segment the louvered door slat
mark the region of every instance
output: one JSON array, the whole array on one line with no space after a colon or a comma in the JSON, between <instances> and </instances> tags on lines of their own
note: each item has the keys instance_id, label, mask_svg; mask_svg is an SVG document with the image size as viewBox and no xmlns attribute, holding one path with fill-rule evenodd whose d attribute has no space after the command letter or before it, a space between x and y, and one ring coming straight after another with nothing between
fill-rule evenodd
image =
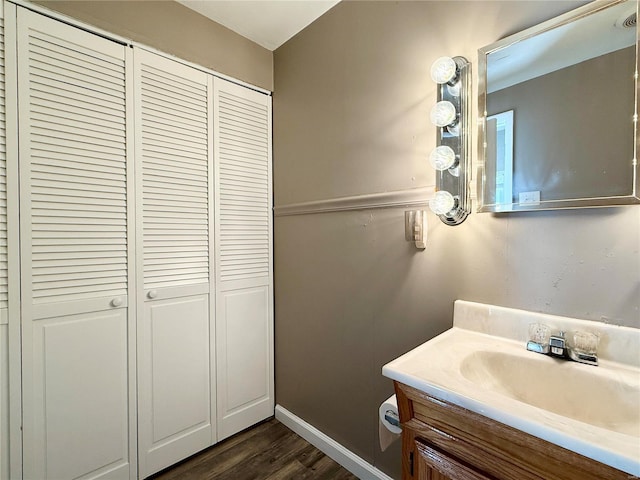
<instances>
[{"instance_id":1,"label":"louvered door slat","mask_svg":"<svg viewBox=\"0 0 640 480\"><path fill-rule=\"evenodd\" d=\"M254 123L256 122L245 121L241 118L223 112L218 116L221 122L234 128L252 132L258 135L264 134L268 134L268 129L262 125Z\"/></svg>"},{"instance_id":2,"label":"louvered door slat","mask_svg":"<svg viewBox=\"0 0 640 480\"><path fill-rule=\"evenodd\" d=\"M209 185L208 180L209 163L208 112L208 95L205 75L200 77L200 84L191 78L161 70L155 66L143 63L140 68L141 147L144 260L144 288L156 288L161 284L167 286L173 277L175 287L196 281L208 282ZM200 262L204 267L188 267L194 262L184 262L183 257L176 255L175 248L166 252L164 268L156 263L151 269L147 265L149 248L155 248L154 255L161 255L160 248L165 245L175 247L192 245L203 244ZM161 213L175 214L175 208L182 208L195 222L173 225L160 217Z\"/></svg>"},{"instance_id":3,"label":"louvered door slat","mask_svg":"<svg viewBox=\"0 0 640 480\"><path fill-rule=\"evenodd\" d=\"M67 125L57 124L53 124L50 122L40 122L34 121L32 124L32 132L43 137L53 137L62 141L66 144L74 142L91 144L92 139L94 144L114 149L116 154L120 154L124 136L122 132L114 132L104 131L99 134L95 134L84 129L78 129Z\"/></svg>"},{"instance_id":4,"label":"louvered door slat","mask_svg":"<svg viewBox=\"0 0 640 480\"><path fill-rule=\"evenodd\" d=\"M63 116L67 113L74 116L78 121L88 120L95 121L96 124L104 123L124 125L126 121L125 117L119 114L115 110L106 108L96 105L94 109L100 111L104 118L94 118L84 110L82 102L66 97L63 106L55 101L64 96L58 95L54 92L42 92L34 91L32 97L32 103L50 108L48 114L55 116Z\"/></svg>"},{"instance_id":5,"label":"louvered door slat","mask_svg":"<svg viewBox=\"0 0 640 480\"><path fill-rule=\"evenodd\" d=\"M50 73L34 67L32 70L32 79L30 83L41 88L37 98L45 100L53 100L55 102L54 96L63 98L74 103L82 109L83 102L92 101L96 108L100 108L105 113L116 117L120 117L120 107L125 104L123 97L112 97L107 95L103 95L100 89L89 84L84 87L77 85L70 84L62 79L50 78Z\"/></svg>"},{"instance_id":6,"label":"louvered door slat","mask_svg":"<svg viewBox=\"0 0 640 480\"><path fill-rule=\"evenodd\" d=\"M53 51L39 44L32 37L31 48L29 55L31 61L37 65L37 68L32 71L49 71L52 77L63 77L72 84L82 84L77 80L80 78L90 79L92 85L102 85L106 88L112 90L117 96L118 92L118 88L113 86L118 84L118 77L113 75L108 69L101 72L88 69L88 64L70 61L72 57L66 52L62 53ZM115 81L110 84L109 79ZM103 73L110 72L105 76Z\"/></svg>"},{"instance_id":7,"label":"louvered door slat","mask_svg":"<svg viewBox=\"0 0 640 480\"><path fill-rule=\"evenodd\" d=\"M264 104L255 104L252 100L248 100L237 94L226 92L220 92L218 99L221 106L222 114L226 111L233 111L237 113L240 113L244 121L254 121L263 127L268 123L269 113L268 109L264 108Z\"/></svg>"},{"instance_id":8,"label":"louvered door slat","mask_svg":"<svg viewBox=\"0 0 640 480\"><path fill-rule=\"evenodd\" d=\"M4 19L0 14L0 101L2 108L0 108L0 206L1 204L0 216L0 310L8 309L8 279L7 252L7 217L6 206L7 202L6 183L6 135L5 100L5 83L4 38Z\"/></svg>"},{"instance_id":9,"label":"louvered door slat","mask_svg":"<svg viewBox=\"0 0 640 480\"><path fill-rule=\"evenodd\" d=\"M185 141L198 143L202 143L202 139L206 132L205 130L198 131L194 129L193 130L182 126L180 134ZM161 137L166 134L173 134L175 131L176 123L174 120L172 124L164 123L157 120L159 119L154 119L154 130L147 133L153 134L155 133Z\"/></svg>"},{"instance_id":10,"label":"louvered door slat","mask_svg":"<svg viewBox=\"0 0 640 480\"><path fill-rule=\"evenodd\" d=\"M207 144L207 139L201 135L193 135L188 131L183 130L179 128L153 128L153 130L143 128L143 133L147 142L151 144L160 145L166 145L168 135L172 139L171 146L180 151L203 155L203 148L206 152Z\"/></svg>"},{"instance_id":11,"label":"louvered door slat","mask_svg":"<svg viewBox=\"0 0 640 480\"><path fill-rule=\"evenodd\" d=\"M167 89L158 83L154 85L147 82L142 96L146 102L164 106L169 109L178 109L178 116L186 118L191 118L196 121L200 115L207 115L207 105L201 103L197 97L193 98Z\"/></svg>"},{"instance_id":12,"label":"louvered door slat","mask_svg":"<svg viewBox=\"0 0 640 480\"><path fill-rule=\"evenodd\" d=\"M263 182L267 176L266 172L262 168L262 170L252 163L250 158L236 157L230 155L226 155L221 159L224 159L224 164L220 166L221 176L227 175L230 176L236 176L252 178L259 182ZM243 179L239 177L238 181L243 181Z\"/></svg>"},{"instance_id":13,"label":"louvered door slat","mask_svg":"<svg viewBox=\"0 0 640 480\"><path fill-rule=\"evenodd\" d=\"M109 250L99 250L93 251L89 250L79 253L74 249L69 252L58 251L56 257L57 260L49 260L48 253L49 252L32 250L32 258L39 261L41 266L48 265L52 263L58 265L64 265L69 264L66 262L75 261L81 262L84 261L97 265L101 264L101 261L116 262L123 261L118 255L118 250L111 251Z\"/></svg>"},{"instance_id":14,"label":"louvered door slat","mask_svg":"<svg viewBox=\"0 0 640 480\"><path fill-rule=\"evenodd\" d=\"M46 116L34 112L31 118L33 122L42 121L46 122L53 121L57 124L73 126L83 128L88 132L99 133L97 134L104 133L104 126L110 129L118 127L115 125L121 125L121 133L125 134L125 127L124 122L117 122L107 121L97 118L92 118L84 116L79 113L71 117L69 115L61 113L57 114L55 112L49 111ZM92 123L87 122L91 120Z\"/></svg>"},{"instance_id":15,"label":"louvered door slat","mask_svg":"<svg viewBox=\"0 0 640 480\"><path fill-rule=\"evenodd\" d=\"M182 91L186 94L199 98L207 95L207 86L203 84L200 80L192 80L184 75L177 78L175 74L170 72L166 72L162 69L149 64L147 64L144 70L140 72L140 77L147 83L153 83L164 86L164 88L170 89L174 86L177 91Z\"/></svg>"},{"instance_id":16,"label":"louvered door slat","mask_svg":"<svg viewBox=\"0 0 640 480\"><path fill-rule=\"evenodd\" d=\"M42 205L38 211L47 215L55 215L55 212L62 211L61 216L71 216L82 217L82 215L92 214L94 211L97 219L108 214L113 218L121 218L120 216L123 212L126 213L126 209L121 206L98 205L84 206L88 208L79 207L75 204L62 202L59 198L57 202L50 202L45 205ZM52 212L45 212L48 210L52 210Z\"/></svg>"},{"instance_id":17,"label":"louvered door slat","mask_svg":"<svg viewBox=\"0 0 640 480\"><path fill-rule=\"evenodd\" d=\"M106 131L102 128L98 129L84 126L79 122L75 122L62 118L49 115L49 118L37 119L32 119L32 126L43 131L52 131L60 133L72 134L75 138L90 135L93 139L116 143L116 146L122 142L124 135L124 131L118 132L114 135L113 132ZM52 128L52 119L58 127L59 128Z\"/></svg>"},{"instance_id":18,"label":"louvered door slat","mask_svg":"<svg viewBox=\"0 0 640 480\"><path fill-rule=\"evenodd\" d=\"M49 42L38 39L37 36L32 35L31 42L46 58L55 59L65 64L65 68L70 69L76 68L84 72L85 75L90 75L99 74L98 78L105 79L110 79L117 84L122 79L118 73L114 74L114 70L112 66L104 63L106 59L96 61L93 56L82 53L69 48L56 45Z\"/></svg>"},{"instance_id":19,"label":"louvered door slat","mask_svg":"<svg viewBox=\"0 0 640 480\"><path fill-rule=\"evenodd\" d=\"M43 161L43 162L33 166L33 171L42 171L51 172L53 168L65 169L65 171L72 171L78 175L83 175L87 172L97 171L96 172L113 174L124 177L122 170L118 162L114 160L117 156L104 155L97 152L91 157L91 152L85 153L81 151L68 150L68 154L63 149L57 149L56 146L49 145L49 151L32 148L32 157ZM44 160L49 162L45 165Z\"/></svg>"},{"instance_id":20,"label":"louvered door slat","mask_svg":"<svg viewBox=\"0 0 640 480\"><path fill-rule=\"evenodd\" d=\"M103 44L100 51L73 41L69 41L60 37L51 35L46 31L35 28L30 31L29 36L30 45L41 47L43 46L52 50L60 52L65 61L75 59L81 60L88 70L110 72L113 76L115 72L119 72L124 70L122 59L122 46L116 43L107 44ZM120 78L116 73L115 77Z\"/></svg>"},{"instance_id":21,"label":"louvered door slat","mask_svg":"<svg viewBox=\"0 0 640 480\"><path fill-rule=\"evenodd\" d=\"M222 140L219 142L222 148L228 153L220 157L235 159L240 162L247 161L252 161L259 165L262 157L266 156L267 150L261 151L253 150L240 144L235 144Z\"/></svg>"},{"instance_id":22,"label":"louvered door slat","mask_svg":"<svg viewBox=\"0 0 640 480\"><path fill-rule=\"evenodd\" d=\"M168 98L172 99L180 104L190 105L196 110L202 111L202 104L199 100L207 93L205 88L192 93L182 84L177 83L173 84L168 77L160 78L155 78L143 74L144 82L146 86L144 94L150 97L160 98Z\"/></svg>"},{"instance_id":23,"label":"louvered door slat","mask_svg":"<svg viewBox=\"0 0 640 480\"><path fill-rule=\"evenodd\" d=\"M142 98L146 105L149 119L156 119L161 123L165 123L173 118L173 121L189 131L201 128L200 124L197 116L193 116L186 112L178 112L172 118L172 112L171 108L165 106L161 100L155 99L152 97L147 96Z\"/></svg>"},{"instance_id":24,"label":"louvered door slat","mask_svg":"<svg viewBox=\"0 0 640 480\"><path fill-rule=\"evenodd\" d=\"M95 182L94 186L110 187L117 188L122 180L124 179L124 175L111 175L103 173L99 173L94 171L90 172L79 170L74 171L73 174L65 174L58 171L53 171L45 166L46 167L39 170L32 169L32 175L35 176L41 175L46 179L56 182L65 178L76 183L88 183Z\"/></svg>"},{"instance_id":25,"label":"louvered door slat","mask_svg":"<svg viewBox=\"0 0 640 480\"><path fill-rule=\"evenodd\" d=\"M28 168L32 217L31 228L32 248L56 247L48 250L48 262L57 262L56 253L74 249L80 254L98 248L119 253L118 262L126 265L127 252L126 209L126 140L124 124L125 112L125 72L122 48L115 46L116 56L94 51L33 28L28 35L27 73L29 80L28 111L31 119L29 123L30 156ZM52 275L34 258L32 266L33 303L57 302L110 294L127 295L127 269L107 271L100 265L93 265L93 271L87 270L81 275L68 269ZM105 222L104 214L93 213L109 211L110 222Z\"/></svg>"},{"instance_id":26,"label":"louvered door slat","mask_svg":"<svg viewBox=\"0 0 640 480\"><path fill-rule=\"evenodd\" d=\"M190 124L185 122L180 121L180 119L175 117L170 117L167 115L156 115L149 107L147 117L148 121L154 122L154 129L159 132L166 131L174 131L177 125L180 127L182 135L188 138L200 139L202 136L207 135L207 128L200 128L194 124Z\"/></svg>"},{"instance_id":27,"label":"louvered door slat","mask_svg":"<svg viewBox=\"0 0 640 480\"><path fill-rule=\"evenodd\" d=\"M62 151L70 151L77 150L79 154L90 155L94 152L99 155L103 155L116 158L125 154L125 150L115 147L102 145L98 142L92 143L89 138L62 138L49 132L45 132L33 140L33 147L45 151L49 148L55 149L57 148Z\"/></svg>"},{"instance_id":28,"label":"louvered door slat","mask_svg":"<svg viewBox=\"0 0 640 480\"><path fill-rule=\"evenodd\" d=\"M78 86L82 89L87 87L88 82L92 91L101 93L102 98L109 96L118 103L121 103L123 98L119 86L118 78L113 76L106 77L86 69L86 65L82 66L77 66L67 62L61 63L59 59L53 59L48 56L48 52L34 48L31 53L30 58L39 66L31 71L35 74L70 85Z\"/></svg>"},{"instance_id":29,"label":"louvered door slat","mask_svg":"<svg viewBox=\"0 0 640 480\"><path fill-rule=\"evenodd\" d=\"M228 148L225 155L220 158L224 160L224 166L223 173L226 175L234 175L241 173L249 174L263 182L269 176L269 170L265 168L262 161L264 155L256 155L246 152L232 151ZM221 147L228 147L221 142Z\"/></svg>"},{"instance_id":30,"label":"louvered door slat","mask_svg":"<svg viewBox=\"0 0 640 480\"><path fill-rule=\"evenodd\" d=\"M76 258L64 259L60 258L56 260L47 260L41 259L38 268L45 269L50 268L61 269L65 269L67 268L72 269L77 267L81 269L87 266L89 267L93 265L105 265L101 268L119 268L126 265L125 262L112 259L105 255L105 256L82 258Z\"/></svg>"},{"instance_id":31,"label":"louvered door slat","mask_svg":"<svg viewBox=\"0 0 640 480\"><path fill-rule=\"evenodd\" d=\"M207 186L207 182L202 177L207 174L206 170L197 171L192 169L187 166L177 164L173 161L173 165L167 165L167 166L151 161L147 165L147 179L154 182L166 182L163 177L173 178L171 179L179 180L181 184L205 187Z\"/></svg>"},{"instance_id":32,"label":"louvered door slat","mask_svg":"<svg viewBox=\"0 0 640 480\"><path fill-rule=\"evenodd\" d=\"M262 245L268 253L271 227L270 169L269 107L261 96L245 96L228 89L222 89L217 92L217 141L219 197L219 280L223 282L263 276L268 277L270 273L270 258L255 248ZM247 254L241 256L230 254L246 247Z\"/></svg>"}]
</instances>

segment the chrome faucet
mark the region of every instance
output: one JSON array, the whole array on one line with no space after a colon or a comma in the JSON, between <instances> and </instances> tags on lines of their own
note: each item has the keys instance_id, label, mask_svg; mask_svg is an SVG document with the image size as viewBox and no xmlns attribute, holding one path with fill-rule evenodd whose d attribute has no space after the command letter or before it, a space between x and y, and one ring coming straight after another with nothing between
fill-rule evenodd
<instances>
[{"instance_id":1,"label":"chrome faucet","mask_svg":"<svg viewBox=\"0 0 640 480\"><path fill-rule=\"evenodd\" d=\"M560 358L570 359L577 362L597 366L598 364L597 347L599 339L597 335L587 332L577 331L573 333L571 342L567 342L564 330L551 335L551 329L547 326L543 324L531 324L529 327L529 335L530 339L527 343L527 350Z\"/></svg>"}]
</instances>

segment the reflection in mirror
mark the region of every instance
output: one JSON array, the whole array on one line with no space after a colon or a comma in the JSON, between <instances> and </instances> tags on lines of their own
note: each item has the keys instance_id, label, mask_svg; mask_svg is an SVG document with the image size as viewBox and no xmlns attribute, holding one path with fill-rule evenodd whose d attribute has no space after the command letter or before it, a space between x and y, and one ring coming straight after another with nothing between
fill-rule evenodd
<instances>
[{"instance_id":1,"label":"reflection in mirror","mask_svg":"<svg viewBox=\"0 0 640 480\"><path fill-rule=\"evenodd\" d=\"M613 205L640 203L637 180L635 117L637 100L636 96L637 34L636 30L637 0L618 0L611 2L595 2L491 45L480 50L480 72L479 93L480 111L485 113L480 125L479 178L482 197L479 210L492 212Z\"/></svg>"},{"instance_id":2,"label":"reflection in mirror","mask_svg":"<svg viewBox=\"0 0 640 480\"><path fill-rule=\"evenodd\" d=\"M513 109L508 111L488 116L487 117L486 126L487 138L492 139L486 143L492 147L490 153L488 150L486 155L491 157L492 161L487 163L495 167L495 171L492 171L490 176L487 172L487 184L486 188L492 193L491 198L495 198L495 204L500 205L511 204L513 195L513 141L514 127L513 123L514 113Z\"/></svg>"}]
</instances>

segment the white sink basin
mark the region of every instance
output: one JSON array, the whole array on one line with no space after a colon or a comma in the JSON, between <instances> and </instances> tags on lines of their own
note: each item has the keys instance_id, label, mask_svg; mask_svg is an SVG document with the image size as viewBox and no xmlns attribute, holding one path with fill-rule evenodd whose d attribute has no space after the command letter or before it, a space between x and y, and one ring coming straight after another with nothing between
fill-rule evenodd
<instances>
[{"instance_id":1,"label":"white sink basin","mask_svg":"<svg viewBox=\"0 0 640 480\"><path fill-rule=\"evenodd\" d=\"M640 330L473 303L457 301L455 307L453 328L382 367L383 375L439 398L498 421L633 475L640 476L640 336ZM526 350L528 325L533 322L545 323L555 330L585 330L600 334L599 365L593 366L554 358Z\"/></svg>"},{"instance_id":2,"label":"white sink basin","mask_svg":"<svg viewBox=\"0 0 640 480\"><path fill-rule=\"evenodd\" d=\"M602 367L595 367L557 359L529 352L528 356L512 355L506 353L485 351L473 351L460 362L460 373L467 379L482 388L558 415L612 431L640 438L640 376L631 371L624 374L618 370L614 373L610 365Z\"/></svg>"}]
</instances>

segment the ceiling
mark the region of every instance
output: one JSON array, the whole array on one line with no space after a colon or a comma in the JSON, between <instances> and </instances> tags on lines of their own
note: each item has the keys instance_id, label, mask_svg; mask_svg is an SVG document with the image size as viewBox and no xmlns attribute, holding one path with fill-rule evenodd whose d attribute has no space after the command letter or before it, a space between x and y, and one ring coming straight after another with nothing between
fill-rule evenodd
<instances>
[{"instance_id":1,"label":"ceiling","mask_svg":"<svg viewBox=\"0 0 640 480\"><path fill-rule=\"evenodd\" d=\"M276 49L335 5L340 0L176 0L181 4L199 13L272 51Z\"/></svg>"}]
</instances>

